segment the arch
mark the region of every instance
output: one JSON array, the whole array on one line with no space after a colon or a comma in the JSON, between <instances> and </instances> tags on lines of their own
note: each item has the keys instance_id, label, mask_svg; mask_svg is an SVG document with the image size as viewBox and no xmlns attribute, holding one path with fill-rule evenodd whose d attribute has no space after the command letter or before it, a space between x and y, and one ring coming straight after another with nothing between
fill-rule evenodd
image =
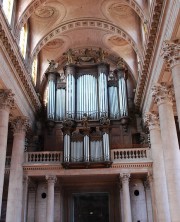
<instances>
[{"instance_id":1,"label":"arch","mask_svg":"<svg viewBox=\"0 0 180 222\"><path fill-rule=\"evenodd\" d=\"M39 52L43 46L44 46L51 40L60 34L62 34L69 31L77 29L86 28L93 28L108 31L112 33L114 33L124 39L132 46L135 51L139 56L141 58L140 48L139 50L137 46L137 45L129 34L128 34L123 30L117 26L113 25L113 24L108 22L105 20L104 20L85 19L81 20L75 20L64 23L57 27L53 30L50 32L40 40L34 49L31 55L31 59L33 59Z\"/></svg>"}]
</instances>

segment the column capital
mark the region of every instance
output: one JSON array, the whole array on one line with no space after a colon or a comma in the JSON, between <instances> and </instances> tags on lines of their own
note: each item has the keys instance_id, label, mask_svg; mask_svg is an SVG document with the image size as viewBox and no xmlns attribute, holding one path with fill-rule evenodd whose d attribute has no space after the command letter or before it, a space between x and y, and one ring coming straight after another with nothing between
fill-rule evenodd
<instances>
[{"instance_id":1,"label":"column capital","mask_svg":"<svg viewBox=\"0 0 180 222\"><path fill-rule=\"evenodd\" d=\"M173 40L166 40L164 41L164 45L162 49L163 51L163 55L162 53L163 58L170 66L172 68L177 65L180 65L180 39L177 39Z\"/></svg>"},{"instance_id":2,"label":"column capital","mask_svg":"<svg viewBox=\"0 0 180 222\"><path fill-rule=\"evenodd\" d=\"M124 183L130 182L129 181L130 177L130 173L121 173L120 176L121 182Z\"/></svg>"},{"instance_id":3,"label":"column capital","mask_svg":"<svg viewBox=\"0 0 180 222\"><path fill-rule=\"evenodd\" d=\"M48 183L54 183L55 184L57 180L57 177L54 175L46 175L46 177L45 177Z\"/></svg>"},{"instance_id":4,"label":"column capital","mask_svg":"<svg viewBox=\"0 0 180 222\"><path fill-rule=\"evenodd\" d=\"M162 82L164 83L159 83L155 84L152 88L152 96L154 100L154 101L158 106L163 103L168 103L172 105L173 104L174 96L174 91L172 87L172 85L167 85L169 84Z\"/></svg>"},{"instance_id":5,"label":"column capital","mask_svg":"<svg viewBox=\"0 0 180 222\"><path fill-rule=\"evenodd\" d=\"M15 133L19 133L26 132L29 126L29 122L27 117L21 116L20 116L16 117L16 118L12 120L11 125L13 129L14 134Z\"/></svg>"},{"instance_id":6,"label":"column capital","mask_svg":"<svg viewBox=\"0 0 180 222\"><path fill-rule=\"evenodd\" d=\"M7 89L0 89L0 109L4 109L8 110L12 108L13 108L14 104L14 95L11 90Z\"/></svg>"},{"instance_id":7,"label":"column capital","mask_svg":"<svg viewBox=\"0 0 180 222\"><path fill-rule=\"evenodd\" d=\"M160 129L159 117L157 113L153 112L149 112L145 114L144 117L144 121L146 125L149 129L150 130L156 129Z\"/></svg>"}]
</instances>

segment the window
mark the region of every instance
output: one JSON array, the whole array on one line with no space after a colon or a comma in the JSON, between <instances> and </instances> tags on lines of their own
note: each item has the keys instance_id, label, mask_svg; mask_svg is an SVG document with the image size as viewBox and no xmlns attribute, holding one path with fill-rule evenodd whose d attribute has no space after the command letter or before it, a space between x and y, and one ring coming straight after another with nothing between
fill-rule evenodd
<instances>
[{"instance_id":1,"label":"window","mask_svg":"<svg viewBox=\"0 0 180 222\"><path fill-rule=\"evenodd\" d=\"M33 82L36 86L37 74L37 68L38 62L37 57L35 57L32 65L32 73L31 73Z\"/></svg>"},{"instance_id":2,"label":"window","mask_svg":"<svg viewBox=\"0 0 180 222\"><path fill-rule=\"evenodd\" d=\"M11 23L12 13L13 6L14 0L3 0L3 9L9 23L10 24Z\"/></svg>"},{"instance_id":3,"label":"window","mask_svg":"<svg viewBox=\"0 0 180 222\"><path fill-rule=\"evenodd\" d=\"M22 28L20 32L20 39L19 44L21 52L24 58L25 58L26 54L27 42L27 37L28 33L27 26L27 22Z\"/></svg>"}]
</instances>

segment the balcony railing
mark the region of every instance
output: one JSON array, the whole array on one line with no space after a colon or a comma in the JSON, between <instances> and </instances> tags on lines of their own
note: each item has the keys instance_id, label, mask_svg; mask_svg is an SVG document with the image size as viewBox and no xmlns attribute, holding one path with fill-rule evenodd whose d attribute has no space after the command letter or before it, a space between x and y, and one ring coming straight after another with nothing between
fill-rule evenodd
<instances>
[{"instance_id":1,"label":"balcony railing","mask_svg":"<svg viewBox=\"0 0 180 222\"><path fill-rule=\"evenodd\" d=\"M111 150L111 160L114 162L136 162L151 161L151 152L149 148L127 148L125 149L115 149Z\"/></svg>"},{"instance_id":2,"label":"balcony railing","mask_svg":"<svg viewBox=\"0 0 180 222\"><path fill-rule=\"evenodd\" d=\"M61 163L63 159L63 152L60 152L53 151L49 152L26 152L25 155L25 163L28 164L54 164Z\"/></svg>"},{"instance_id":3,"label":"balcony railing","mask_svg":"<svg viewBox=\"0 0 180 222\"><path fill-rule=\"evenodd\" d=\"M152 161L151 154L151 150L148 148L127 148L123 149L115 149L111 150L111 159L112 163L129 163L134 162L132 163L139 162L150 162ZM41 151L43 152L26 152L25 155L25 159L24 164L32 165L37 164L47 164L51 165L55 164L59 164L63 163L63 152L57 152L55 151L47 152ZM9 168L10 166L11 161L11 157L7 155L6 160L6 168Z\"/></svg>"}]
</instances>

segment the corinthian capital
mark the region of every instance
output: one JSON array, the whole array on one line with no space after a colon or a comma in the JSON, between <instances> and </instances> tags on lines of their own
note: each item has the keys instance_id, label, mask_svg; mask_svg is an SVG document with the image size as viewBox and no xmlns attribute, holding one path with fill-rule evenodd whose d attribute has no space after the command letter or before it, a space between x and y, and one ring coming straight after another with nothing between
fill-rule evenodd
<instances>
[{"instance_id":1,"label":"corinthian capital","mask_svg":"<svg viewBox=\"0 0 180 222\"><path fill-rule=\"evenodd\" d=\"M14 105L14 95L11 90L7 89L0 89L0 109L8 109L8 110L12 108Z\"/></svg>"},{"instance_id":2,"label":"corinthian capital","mask_svg":"<svg viewBox=\"0 0 180 222\"><path fill-rule=\"evenodd\" d=\"M178 64L180 64L180 39L175 39L177 40L170 41L166 40L165 42L164 40L164 45L162 49L163 50L163 54L162 55L164 60L170 64L171 68Z\"/></svg>"},{"instance_id":3,"label":"corinthian capital","mask_svg":"<svg viewBox=\"0 0 180 222\"><path fill-rule=\"evenodd\" d=\"M46 175L46 179L48 183L56 183L57 179L58 178L54 175Z\"/></svg>"},{"instance_id":4,"label":"corinthian capital","mask_svg":"<svg viewBox=\"0 0 180 222\"><path fill-rule=\"evenodd\" d=\"M18 116L17 118L16 116L16 118L12 120L11 124L13 129L13 132L16 133L26 132L29 126L29 122L27 118L27 117Z\"/></svg>"},{"instance_id":5,"label":"corinthian capital","mask_svg":"<svg viewBox=\"0 0 180 222\"><path fill-rule=\"evenodd\" d=\"M121 172L120 177L122 183L126 183L129 182L130 176L130 174L128 173L122 173Z\"/></svg>"},{"instance_id":6,"label":"corinthian capital","mask_svg":"<svg viewBox=\"0 0 180 222\"><path fill-rule=\"evenodd\" d=\"M161 84L158 83L152 87L152 96L156 104L159 105L163 103L168 103L172 104L174 97L174 91L172 87L172 85L169 85L165 83L161 83Z\"/></svg>"},{"instance_id":7,"label":"corinthian capital","mask_svg":"<svg viewBox=\"0 0 180 222\"><path fill-rule=\"evenodd\" d=\"M150 130L154 129L158 129L160 128L159 119L158 115L156 113L152 112L147 112L149 113L146 113L144 117L144 121L147 126L149 129Z\"/></svg>"}]
</instances>

